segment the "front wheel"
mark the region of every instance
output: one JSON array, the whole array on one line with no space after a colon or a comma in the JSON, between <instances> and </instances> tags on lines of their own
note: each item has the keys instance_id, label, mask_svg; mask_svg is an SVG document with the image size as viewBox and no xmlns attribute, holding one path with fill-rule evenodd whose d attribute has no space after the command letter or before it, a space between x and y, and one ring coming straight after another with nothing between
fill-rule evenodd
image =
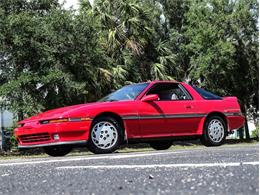
<instances>
[{"instance_id":1,"label":"front wheel","mask_svg":"<svg viewBox=\"0 0 260 195\"><path fill-rule=\"evenodd\" d=\"M169 149L172 145L172 141L160 141L162 142L157 141L159 142L154 142L150 143L150 145L153 149L158 150L164 150Z\"/></svg>"},{"instance_id":2,"label":"front wheel","mask_svg":"<svg viewBox=\"0 0 260 195\"><path fill-rule=\"evenodd\" d=\"M59 146L52 146L44 147L44 149L45 153L49 155L50 156L56 157L63 156L67 155L70 151L71 153L72 147L70 146L61 145Z\"/></svg>"},{"instance_id":3,"label":"front wheel","mask_svg":"<svg viewBox=\"0 0 260 195\"><path fill-rule=\"evenodd\" d=\"M89 138L88 143L88 149L92 152L96 154L100 154L111 153L115 151L119 147L122 142L123 136L123 129L119 123L118 121L111 117L102 117L100 118L99 118L94 121L91 129Z\"/></svg>"},{"instance_id":4,"label":"front wheel","mask_svg":"<svg viewBox=\"0 0 260 195\"><path fill-rule=\"evenodd\" d=\"M217 116L213 116L209 118L205 122L203 134L201 138L201 142L206 146L220 146L225 140L227 132L227 126L223 119L221 117Z\"/></svg>"}]
</instances>

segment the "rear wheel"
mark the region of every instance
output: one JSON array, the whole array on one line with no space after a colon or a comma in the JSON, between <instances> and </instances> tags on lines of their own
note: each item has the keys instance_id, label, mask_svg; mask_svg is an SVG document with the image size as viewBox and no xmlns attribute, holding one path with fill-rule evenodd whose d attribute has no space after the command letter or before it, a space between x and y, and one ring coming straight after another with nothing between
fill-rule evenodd
<instances>
[{"instance_id":1,"label":"rear wheel","mask_svg":"<svg viewBox=\"0 0 260 195\"><path fill-rule=\"evenodd\" d=\"M153 149L158 150L164 150L169 149L172 145L172 141L163 141L159 142L154 142L150 143L150 145Z\"/></svg>"},{"instance_id":2,"label":"rear wheel","mask_svg":"<svg viewBox=\"0 0 260 195\"><path fill-rule=\"evenodd\" d=\"M44 147L44 149L45 153L49 155L54 157L63 156L67 155L70 151L71 153L72 147L70 146L61 145L59 146L54 146Z\"/></svg>"},{"instance_id":3,"label":"rear wheel","mask_svg":"<svg viewBox=\"0 0 260 195\"><path fill-rule=\"evenodd\" d=\"M204 127L203 136L202 134L201 140L202 144L203 144L207 146L218 146L222 144L225 140L227 132L227 126L223 119L221 117L217 116L210 116L206 121Z\"/></svg>"},{"instance_id":4,"label":"rear wheel","mask_svg":"<svg viewBox=\"0 0 260 195\"><path fill-rule=\"evenodd\" d=\"M88 147L90 151L96 154L112 153L113 152L119 147L123 140L123 129L120 125L118 121L111 117L100 117L94 121L91 129L89 138L88 143Z\"/></svg>"}]
</instances>

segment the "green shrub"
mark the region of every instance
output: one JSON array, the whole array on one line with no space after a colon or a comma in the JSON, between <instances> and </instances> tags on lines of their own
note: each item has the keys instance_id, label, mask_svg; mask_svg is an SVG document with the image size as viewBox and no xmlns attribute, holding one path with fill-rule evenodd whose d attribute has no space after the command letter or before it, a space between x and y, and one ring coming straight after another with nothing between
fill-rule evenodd
<instances>
[{"instance_id":1,"label":"green shrub","mask_svg":"<svg viewBox=\"0 0 260 195\"><path fill-rule=\"evenodd\" d=\"M12 148L16 148L17 146L17 141L14 135L14 128L4 128L4 141L5 145L4 143L3 148L6 150L11 150Z\"/></svg>"},{"instance_id":2,"label":"green shrub","mask_svg":"<svg viewBox=\"0 0 260 195\"><path fill-rule=\"evenodd\" d=\"M259 139L259 125L257 125L255 130L252 131L252 137L255 138Z\"/></svg>"}]
</instances>

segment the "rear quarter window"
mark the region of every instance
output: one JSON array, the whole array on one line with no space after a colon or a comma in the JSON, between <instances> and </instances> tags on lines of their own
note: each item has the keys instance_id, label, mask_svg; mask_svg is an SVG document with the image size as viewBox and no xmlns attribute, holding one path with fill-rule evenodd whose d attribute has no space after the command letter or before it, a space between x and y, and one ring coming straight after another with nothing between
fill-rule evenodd
<instances>
[{"instance_id":1,"label":"rear quarter window","mask_svg":"<svg viewBox=\"0 0 260 195\"><path fill-rule=\"evenodd\" d=\"M209 100L222 100L222 99L221 97L210 92L198 87L194 86L192 86L194 90L196 90L204 99Z\"/></svg>"}]
</instances>

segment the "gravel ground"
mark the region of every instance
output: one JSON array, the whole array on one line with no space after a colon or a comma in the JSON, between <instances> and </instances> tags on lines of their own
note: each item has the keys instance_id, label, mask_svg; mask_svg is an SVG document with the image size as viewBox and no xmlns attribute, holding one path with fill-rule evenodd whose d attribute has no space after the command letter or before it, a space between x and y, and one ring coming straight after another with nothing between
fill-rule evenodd
<instances>
[{"instance_id":1,"label":"gravel ground","mask_svg":"<svg viewBox=\"0 0 260 195\"><path fill-rule=\"evenodd\" d=\"M25 159L0 160L0 194L107 194L191 194L259 194L259 155L258 144L253 144L248 146L228 147L230 146L205 148L197 148L188 150L139 152L135 153L100 155L79 156L54 158L50 157L43 158Z\"/></svg>"}]
</instances>

